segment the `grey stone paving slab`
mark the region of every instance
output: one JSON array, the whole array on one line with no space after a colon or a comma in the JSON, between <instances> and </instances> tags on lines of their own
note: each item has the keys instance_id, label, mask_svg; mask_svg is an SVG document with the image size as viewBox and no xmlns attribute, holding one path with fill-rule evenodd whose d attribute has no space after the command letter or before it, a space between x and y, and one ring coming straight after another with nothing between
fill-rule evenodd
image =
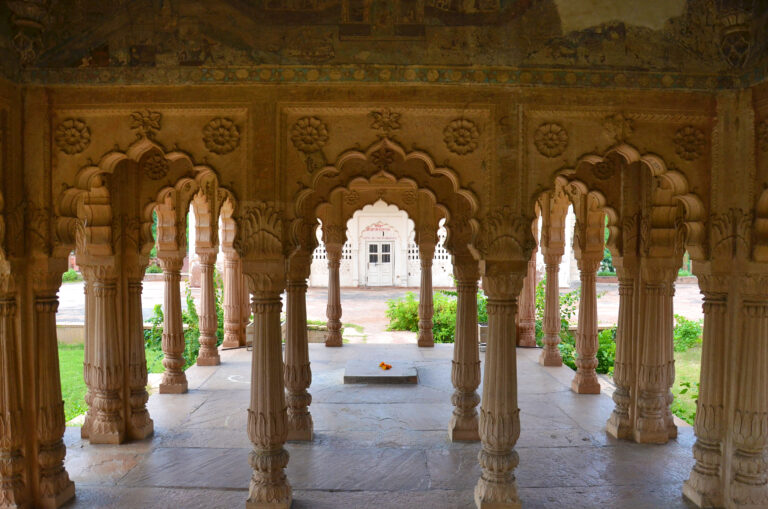
<instances>
[{"instance_id":1,"label":"grey stone paving slab","mask_svg":"<svg viewBox=\"0 0 768 509\"><path fill-rule=\"evenodd\" d=\"M399 360L377 361L372 358L365 359L354 359L346 362L344 374L344 384L395 384L399 385L408 384L418 384L418 375L416 369L411 362ZM389 368L381 368L380 363L386 363Z\"/></svg>"}]
</instances>

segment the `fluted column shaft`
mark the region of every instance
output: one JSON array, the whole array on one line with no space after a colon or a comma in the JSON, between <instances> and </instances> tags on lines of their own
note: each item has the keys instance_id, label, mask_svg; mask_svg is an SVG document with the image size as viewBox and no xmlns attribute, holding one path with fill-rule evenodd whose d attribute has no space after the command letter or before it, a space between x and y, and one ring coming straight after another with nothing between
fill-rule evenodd
<instances>
[{"instance_id":1,"label":"fluted column shaft","mask_svg":"<svg viewBox=\"0 0 768 509\"><path fill-rule=\"evenodd\" d=\"M475 489L475 501L478 509L521 508L514 471L520 459L514 448L520 433L519 410L517 404L516 331L515 317L518 297L524 273L516 274L500 274L483 277L483 287L488 296L488 335L481 407L479 419L479 429L482 447L478 457L483 471Z\"/></svg>"},{"instance_id":2,"label":"fluted column shaft","mask_svg":"<svg viewBox=\"0 0 768 509\"><path fill-rule=\"evenodd\" d=\"M241 309L243 279L241 261L235 252L225 252L224 275L223 301L224 313L224 337L222 345L223 348L236 348L245 344L244 338L241 340L243 333L241 325L241 318L242 314Z\"/></svg>"},{"instance_id":3,"label":"fluted column shaft","mask_svg":"<svg viewBox=\"0 0 768 509\"><path fill-rule=\"evenodd\" d=\"M419 244L420 264L421 268L420 287L420 296L418 310L419 314L418 333L417 343L419 347L434 347L433 322L434 307L433 302L432 271L432 264L434 256L435 244L429 243L423 241Z\"/></svg>"},{"instance_id":4,"label":"fluted column shaft","mask_svg":"<svg viewBox=\"0 0 768 509\"><path fill-rule=\"evenodd\" d=\"M669 439L677 436L677 430L669 407L673 400L671 390L675 377L673 335L674 324L673 311L674 282L676 270L665 270L649 267L643 269L643 281L641 301L642 311L642 320L638 325L642 332L640 345L636 400L637 415L634 431L634 440L639 443L666 443Z\"/></svg>"},{"instance_id":5,"label":"fluted column shaft","mask_svg":"<svg viewBox=\"0 0 768 509\"><path fill-rule=\"evenodd\" d=\"M328 284L328 300L326 310L328 335L325 344L328 347L342 347L341 323L342 311L340 289L340 277L339 273L342 250L342 244L330 244L326 243L326 250L327 254L329 279Z\"/></svg>"},{"instance_id":6,"label":"fluted column shaft","mask_svg":"<svg viewBox=\"0 0 768 509\"><path fill-rule=\"evenodd\" d=\"M66 450L63 440L65 428L64 402L62 398L56 330L56 314L58 307L58 298L55 290L35 293L35 327L37 362L37 377L36 398L38 407L37 426L39 481L39 497L42 504L48 507L58 507L74 496L74 487L64 467L64 461Z\"/></svg>"},{"instance_id":7,"label":"fluted column shaft","mask_svg":"<svg viewBox=\"0 0 768 509\"><path fill-rule=\"evenodd\" d=\"M535 296L537 280L536 271L536 257L537 249L534 249L532 256L528 263L527 274L524 282L519 301L519 311L517 320L518 328L517 346L521 347L534 348L538 345L536 344L535 329L536 314L535 303Z\"/></svg>"},{"instance_id":8,"label":"fluted column shaft","mask_svg":"<svg viewBox=\"0 0 768 509\"><path fill-rule=\"evenodd\" d=\"M289 456L284 447L288 432L285 396L280 321L281 304L279 292L260 292L253 295L252 303L255 331L252 360L251 399L248 414L248 435L253 445L253 450L250 454L250 462L253 472L246 507L250 509L289 509L292 499L292 491L285 474Z\"/></svg>"},{"instance_id":9,"label":"fluted column shaft","mask_svg":"<svg viewBox=\"0 0 768 509\"><path fill-rule=\"evenodd\" d=\"M596 280L596 274L600 261L595 259L583 259L578 262L580 273L581 284L577 333L576 338L576 358L577 372L571 385L572 391L581 394L600 394L600 386L597 378L596 369L598 362L596 356L598 349L598 338Z\"/></svg>"},{"instance_id":10,"label":"fluted column shaft","mask_svg":"<svg viewBox=\"0 0 768 509\"><path fill-rule=\"evenodd\" d=\"M24 433L21 402L21 381L19 377L20 368L18 364L16 331L17 307L15 295L0 295L0 507L22 507L26 502L26 486L24 477L25 463L23 452Z\"/></svg>"},{"instance_id":11,"label":"fluted column shaft","mask_svg":"<svg viewBox=\"0 0 768 509\"><path fill-rule=\"evenodd\" d=\"M127 431L129 439L141 440L153 434L154 425L146 406L148 399L147 387L148 377L143 329L142 302L142 279L128 279L128 311L129 315L128 332L128 372L129 410L130 416L127 423Z\"/></svg>"},{"instance_id":12,"label":"fluted column shaft","mask_svg":"<svg viewBox=\"0 0 768 509\"><path fill-rule=\"evenodd\" d=\"M81 266L86 282L86 327L84 373L84 380L88 388L86 402L89 406L84 425L81 431L82 438L88 438L92 444L118 444L123 442L125 438L126 425L122 412L123 406L122 393L124 377L123 356L123 346L118 335L116 303L116 281L108 268L99 266Z\"/></svg>"},{"instance_id":13,"label":"fluted column shaft","mask_svg":"<svg viewBox=\"0 0 768 509\"><path fill-rule=\"evenodd\" d=\"M635 279L621 273L621 269L619 269L619 314L615 339L616 343L616 349L613 380L616 386L612 399L616 405L607 423L607 432L616 438L627 439L632 437L634 428L631 415L632 401L632 393L635 382L634 344L632 339L637 337L636 330L636 317L635 296L636 290Z\"/></svg>"},{"instance_id":14,"label":"fluted column shaft","mask_svg":"<svg viewBox=\"0 0 768 509\"><path fill-rule=\"evenodd\" d=\"M449 426L449 436L452 441L476 441L480 440L478 426L478 413L476 408L480 400L477 390L480 383L481 372L479 354L477 316L477 272L473 271L474 278L468 275L457 277L457 300L456 331L451 374L451 378L454 390L451 400L454 407Z\"/></svg>"},{"instance_id":15,"label":"fluted column shaft","mask_svg":"<svg viewBox=\"0 0 768 509\"><path fill-rule=\"evenodd\" d=\"M696 461L689 478L683 485L683 493L699 507L723 507L723 460L725 391L725 365L727 342L727 294L704 290L704 320L700 383L694 429L697 438L692 450Z\"/></svg>"},{"instance_id":16,"label":"fluted column shaft","mask_svg":"<svg viewBox=\"0 0 768 509\"><path fill-rule=\"evenodd\" d=\"M312 440L313 432L313 420L308 408L313 399L307 390L311 384L312 377L309 358L308 346L306 300L307 285L306 280L288 281L287 290L285 365L285 381L288 410L287 417L288 421L288 440Z\"/></svg>"},{"instance_id":17,"label":"fluted column shaft","mask_svg":"<svg viewBox=\"0 0 768 509\"><path fill-rule=\"evenodd\" d=\"M214 266L216 259L216 252L212 253L204 253L199 255L201 274L201 304L199 312L200 347L197 364L201 366L215 366L220 364L220 358L217 346L217 339L218 318L216 313L215 300Z\"/></svg>"},{"instance_id":18,"label":"fluted column shaft","mask_svg":"<svg viewBox=\"0 0 768 509\"><path fill-rule=\"evenodd\" d=\"M165 286L164 293L164 326L162 338L162 347L164 354L163 364L165 369L159 388L160 394L175 394L186 393L188 389L188 384L184 368L185 361L183 355L186 346L183 328L180 289L181 272L183 257L168 257L159 259L163 270Z\"/></svg>"},{"instance_id":19,"label":"fluted column shaft","mask_svg":"<svg viewBox=\"0 0 768 509\"><path fill-rule=\"evenodd\" d=\"M553 366L557 367L562 365L562 357L558 346L560 342L561 321L560 312L559 277L560 262L562 257L561 255L545 255L546 272L545 305L543 321L542 327L543 331L543 348L539 358L539 363L544 366Z\"/></svg>"},{"instance_id":20,"label":"fluted column shaft","mask_svg":"<svg viewBox=\"0 0 768 509\"><path fill-rule=\"evenodd\" d=\"M751 508L768 507L768 300L764 294L759 296L745 296L741 303L741 308L738 314L741 323L740 329L737 359L739 368L734 377L736 391L730 431L731 450L729 456L731 465L728 507L747 507Z\"/></svg>"}]
</instances>

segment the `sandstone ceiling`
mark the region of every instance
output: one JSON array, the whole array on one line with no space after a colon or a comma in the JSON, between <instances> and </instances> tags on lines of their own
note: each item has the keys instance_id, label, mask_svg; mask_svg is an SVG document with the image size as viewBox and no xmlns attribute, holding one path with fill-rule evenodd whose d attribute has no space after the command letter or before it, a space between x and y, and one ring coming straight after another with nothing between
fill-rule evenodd
<instances>
[{"instance_id":1,"label":"sandstone ceiling","mask_svg":"<svg viewBox=\"0 0 768 509\"><path fill-rule=\"evenodd\" d=\"M476 81L515 80L523 84L540 81L582 86L583 71L600 72L601 80L615 86L667 86L714 89L736 87L762 80L768 63L768 0L646 0L639 2L609 0L112 0L6 0L0 11L0 55L5 63L21 60L16 70L6 64L6 73L28 81L65 82L94 76L104 82L202 81L251 78L276 77L322 77L371 75L366 66L376 66L375 80L438 81L457 74L449 69L473 68L481 73L458 73ZM274 66L299 66L290 73ZM316 75L299 67L316 68ZM593 75L587 85L598 85ZM435 72L417 66L438 67Z\"/></svg>"}]
</instances>

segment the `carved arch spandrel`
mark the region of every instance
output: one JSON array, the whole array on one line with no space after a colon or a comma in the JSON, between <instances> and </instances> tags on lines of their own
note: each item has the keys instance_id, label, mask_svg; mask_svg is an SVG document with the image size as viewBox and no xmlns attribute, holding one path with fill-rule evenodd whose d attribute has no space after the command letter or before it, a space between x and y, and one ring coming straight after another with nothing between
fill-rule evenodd
<instances>
[{"instance_id":1,"label":"carved arch spandrel","mask_svg":"<svg viewBox=\"0 0 768 509\"><path fill-rule=\"evenodd\" d=\"M561 178L569 183L569 188L583 194L590 194L600 201L608 219L609 236L608 246L615 255L629 255L635 250L662 256L682 255L683 249L687 249L693 260L704 260L708 258L706 227L707 210L701 198L690 190L688 180L682 172L669 168L661 157L651 153L641 154L636 148L624 143L608 149L604 155L588 154L582 157L574 167L559 170L553 179ZM646 196L627 196L621 179L648 179L649 184L644 187Z\"/></svg>"},{"instance_id":2,"label":"carved arch spandrel","mask_svg":"<svg viewBox=\"0 0 768 509\"><path fill-rule=\"evenodd\" d=\"M295 210L296 218L292 227L292 241L300 247L298 233L307 228L303 225L316 222L318 208L338 190L344 190L351 193L355 183L374 182L378 179L385 179L405 185L409 182L418 193L428 193L435 197L435 205L446 219L446 229L448 233L445 247L455 255L469 250L479 229L479 223L476 217L480 204L473 192L460 186L459 177L451 168L437 166L429 155L422 151L407 152L398 144L386 138L382 138L365 151L351 150L343 153L333 166L327 166L314 174L309 187L300 190L295 197Z\"/></svg>"}]
</instances>

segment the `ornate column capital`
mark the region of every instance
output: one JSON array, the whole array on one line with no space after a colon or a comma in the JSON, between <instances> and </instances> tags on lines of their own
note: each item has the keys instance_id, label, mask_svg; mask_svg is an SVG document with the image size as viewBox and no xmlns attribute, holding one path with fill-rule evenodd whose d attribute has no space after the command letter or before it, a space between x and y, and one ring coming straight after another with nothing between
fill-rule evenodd
<instances>
[{"instance_id":1,"label":"ornate column capital","mask_svg":"<svg viewBox=\"0 0 768 509\"><path fill-rule=\"evenodd\" d=\"M161 257L158 255L158 260L160 265L164 272L180 272L183 266L184 256L176 254L177 255L167 255Z\"/></svg>"}]
</instances>

